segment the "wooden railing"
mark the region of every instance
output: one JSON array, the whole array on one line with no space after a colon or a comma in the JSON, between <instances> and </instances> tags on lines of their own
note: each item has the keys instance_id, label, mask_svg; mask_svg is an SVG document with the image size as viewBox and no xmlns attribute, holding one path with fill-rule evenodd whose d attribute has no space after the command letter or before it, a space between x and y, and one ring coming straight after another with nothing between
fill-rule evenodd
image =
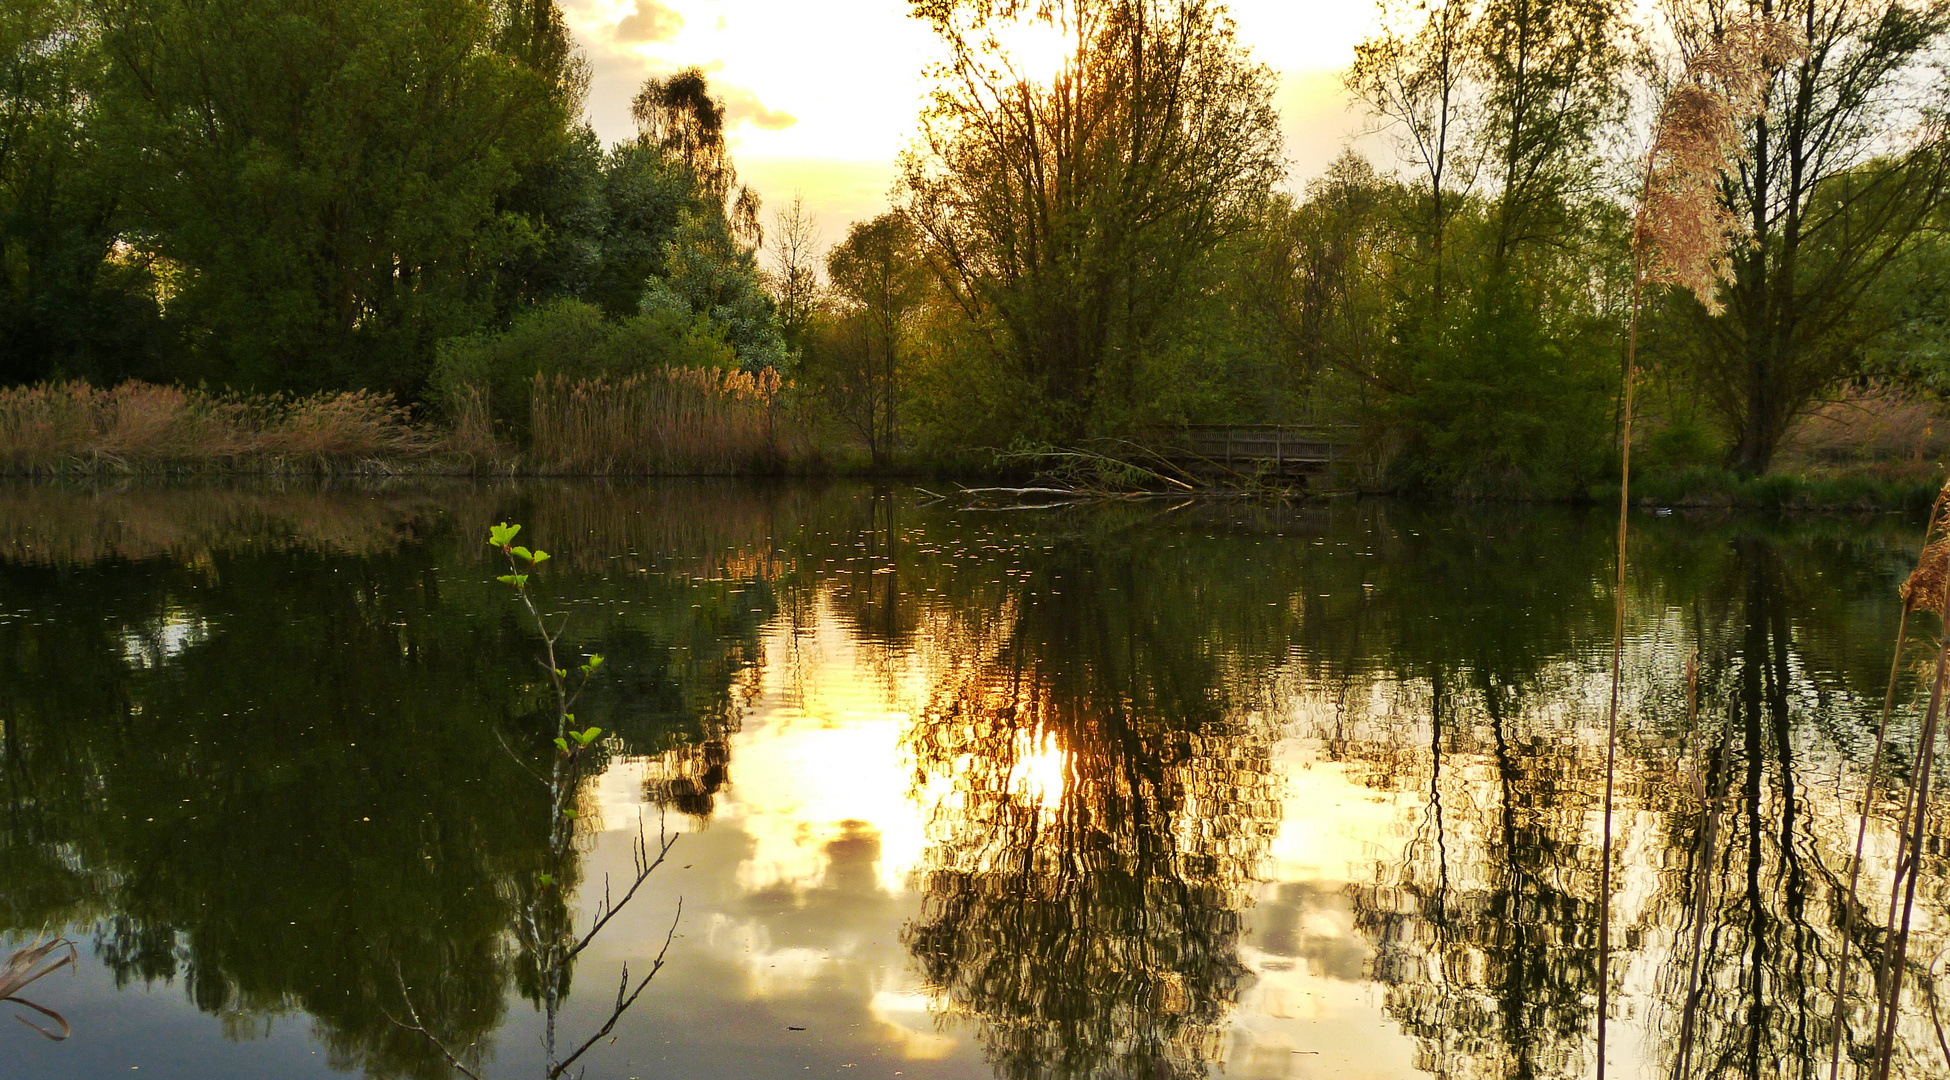
<instances>
[{"instance_id":1,"label":"wooden railing","mask_svg":"<svg viewBox=\"0 0 1950 1080\"><path fill-rule=\"evenodd\" d=\"M1205 465L1249 472L1269 468L1276 475L1302 474L1320 471L1334 464L1352 443L1354 431L1351 425L1185 425L1154 428L1146 433L1147 441L1168 457L1188 466Z\"/></svg>"}]
</instances>

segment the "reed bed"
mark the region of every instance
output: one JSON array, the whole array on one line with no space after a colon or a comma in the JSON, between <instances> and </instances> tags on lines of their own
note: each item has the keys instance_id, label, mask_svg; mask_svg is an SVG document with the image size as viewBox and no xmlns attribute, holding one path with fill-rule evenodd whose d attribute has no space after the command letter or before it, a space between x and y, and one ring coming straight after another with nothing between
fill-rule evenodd
<instances>
[{"instance_id":1,"label":"reed bed","mask_svg":"<svg viewBox=\"0 0 1950 1080\"><path fill-rule=\"evenodd\" d=\"M43 475L222 470L269 472L380 471L426 454L433 441L411 424L407 411L382 394L358 391L301 396L279 395L239 396L134 382L100 389L81 382L61 382L0 389L0 474Z\"/></svg>"},{"instance_id":2,"label":"reed bed","mask_svg":"<svg viewBox=\"0 0 1950 1080\"><path fill-rule=\"evenodd\" d=\"M772 369L753 374L704 368L674 368L663 371L615 378L575 379L537 376L531 389L530 430L532 466L542 473L594 475L721 475L778 470L800 455L795 440L786 439L780 399L785 386Z\"/></svg>"}]
</instances>

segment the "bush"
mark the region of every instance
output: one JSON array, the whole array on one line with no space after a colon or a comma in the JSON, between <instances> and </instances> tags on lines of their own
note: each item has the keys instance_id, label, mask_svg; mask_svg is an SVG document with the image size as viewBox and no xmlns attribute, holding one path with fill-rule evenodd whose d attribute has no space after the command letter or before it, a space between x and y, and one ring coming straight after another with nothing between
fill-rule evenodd
<instances>
[{"instance_id":1,"label":"bush","mask_svg":"<svg viewBox=\"0 0 1950 1080\"><path fill-rule=\"evenodd\" d=\"M732 350L706 321L669 310L654 310L618 320L607 319L599 307L567 298L534 308L517 317L506 331L450 339L440 343L432 379L433 393L452 418L459 419L481 408L480 395L485 394L487 410L498 424L523 432L528 431L530 397L536 377L572 380L613 379L677 369L726 369L736 365Z\"/></svg>"},{"instance_id":2,"label":"bush","mask_svg":"<svg viewBox=\"0 0 1950 1080\"><path fill-rule=\"evenodd\" d=\"M1723 452L1710 431L1696 421L1668 425L1653 432L1641 442L1634 440L1634 460L1635 472L1642 468L1646 474L1663 474L1710 468L1723 458Z\"/></svg>"}]
</instances>

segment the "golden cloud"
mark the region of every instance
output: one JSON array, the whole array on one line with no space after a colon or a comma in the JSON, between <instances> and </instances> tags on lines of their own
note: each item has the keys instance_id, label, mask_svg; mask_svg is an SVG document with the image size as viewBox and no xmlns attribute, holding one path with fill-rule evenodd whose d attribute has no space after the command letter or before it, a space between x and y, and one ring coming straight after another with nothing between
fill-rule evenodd
<instances>
[{"instance_id":1,"label":"golden cloud","mask_svg":"<svg viewBox=\"0 0 1950 1080\"><path fill-rule=\"evenodd\" d=\"M726 111L726 119L731 124L748 123L763 130L778 131L791 127L797 123L797 118L789 113L769 109L761 103L754 92L742 87L720 85L712 88L721 95Z\"/></svg>"},{"instance_id":2,"label":"golden cloud","mask_svg":"<svg viewBox=\"0 0 1950 1080\"><path fill-rule=\"evenodd\" d=\"M620 43L661 43L673 40L685 24L681 14L656 0L638 0L634 11L616 24L613 38Z\"/></svg>"}]
</instances>

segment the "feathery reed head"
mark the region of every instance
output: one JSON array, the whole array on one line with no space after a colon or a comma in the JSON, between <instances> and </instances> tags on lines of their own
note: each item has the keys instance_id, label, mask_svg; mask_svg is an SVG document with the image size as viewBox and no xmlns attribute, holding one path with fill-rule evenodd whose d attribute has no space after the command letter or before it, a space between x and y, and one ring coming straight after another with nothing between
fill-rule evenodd
<instances>
[{"instance_id":1,"label":"feathery reed head","mask_svg":"<svg viewBox=\"0 0 1950 1080\"><path fill-rule=\"evenodd\" d=\"M1782 19L1759 17L1731 21L1711 43L1688 59L1685 75L1668 93L1661 108L1632 237L1645 283L1673 284L1692 292L1713 315L1723 310L1714 286L1730 271L1730 246L1746 238L1745 223L1719 198L1719 177L1742 160L1745 150L1740 128L1762 110L1766 83L1773 68L1803 55L1806 47L1797 29Z\"/></svg>"}]
</instances>

